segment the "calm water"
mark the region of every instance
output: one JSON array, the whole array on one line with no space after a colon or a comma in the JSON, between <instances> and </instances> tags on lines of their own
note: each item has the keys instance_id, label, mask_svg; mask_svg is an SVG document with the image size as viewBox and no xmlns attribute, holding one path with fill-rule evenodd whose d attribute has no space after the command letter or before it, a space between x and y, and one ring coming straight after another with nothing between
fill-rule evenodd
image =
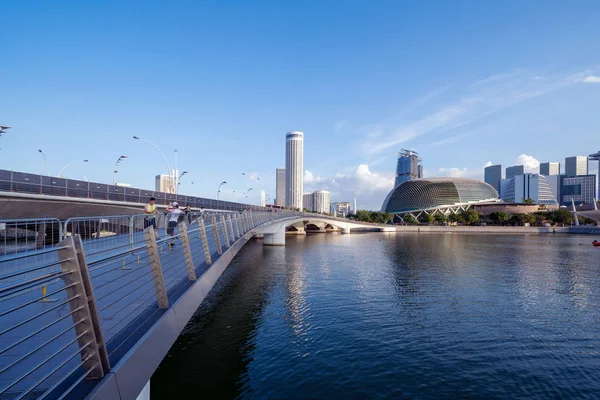
<instances>
[{"instance_id":1,"label":"calm water","mask_svg":"<svg viewBox=\"0 0 600 400\"><path fill-rule=\"evenodd\" d=\"M156 372L151 384L152 399L197 398L422 398L600 398L600 248L593 248L588 236L505 236L442 234L322 234L287 238L287 247L264 248L261 242L251 242L239 253Z\"/></svg>"}]
</instances>

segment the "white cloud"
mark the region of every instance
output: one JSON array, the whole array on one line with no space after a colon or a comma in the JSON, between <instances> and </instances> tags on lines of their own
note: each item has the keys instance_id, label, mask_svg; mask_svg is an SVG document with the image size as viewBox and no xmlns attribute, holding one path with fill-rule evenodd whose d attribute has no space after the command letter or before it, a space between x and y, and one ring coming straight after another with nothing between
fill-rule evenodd
<instances>
[{"instance_id":1,"label":"white cloud","mask_svg":"<svg viewBox=\"0 0 600 400\"><path fill-rule=\"evenodd\" d=\"M538 173L539 169L540 161L535 158L532 156L526 154L522 154L517 157L516 161L517 165L523 165L524 167L524 172L529 173Z\"/></svg>"},{"instance_id":2,"label":"white cloud","mask_svg":"<svg viewBox=\"0 0 600 400\"><path fill-rule=\"evenodd\" d=\"M600 76L597 76L592 75L588 76L583 79L582 78L582 82L587 83L593 83L600 84Z\"/></svg>"},{"instance_id":3,"label":"white cloud","mask_svg":"<svg viewBox=\"0 0 600 400\"><path fill-rule=\"evenodd\" d=\"M309 185L320 182L322 179L319 177L315 177L311 171L307 170L305 170L304 179L304 184L308 184Z\"/></svg>"},{"instance_id":4,"label":"white cloud","mask_svg":"<svg viewBox=\"0 0 600 400\"><path fill-rule=\"evenodd\" d=\"M248 176L248 178L250 181L255 181L257 178L257 173L254 172L252 173Z\"/></svg>"},{"instance_id":5,"label":"white cloud","mask_svg":"<svg viewBox=\"0 0 600 400\"><path fill-rule=\"evenodd\" d=\"M374 171L368 164L359 164L353 172L349 173L338 173L331 177L324 178L320 177L315 177L313 173L307 170L305 171L304 182L305 184L304 191L309 192L322 189L331 191L331 201L351 201L356 197L361 209L368 209L379 210L386 196L393 187L395 177L393 171Z\"/></svg>"},{"instance_id":6,"label":"white cloud","mask_svg":"<svg viewBox=\"0 0 600 400\"><path fill-rule=\"evenodd\" d=\"M491 161L489 161L484 164L484 168L494 165L493 164Z\"/></svg>"},{"instance_id":7,"label":"white cloud","mask_svg":"<svg viewBox=\"0 0 600 400\"><path fill-rule=\"evenodd\" d=\"M540 97L577 83L583 80L587 82L590 77L588 72L569 75L547 75L542 79L531 79L531 74L525 74L520 69L515 72L495 75L469 85L462 85L462 93L457 93L456 100L440 106L421 117L397 124L377 125L376 136L370 132L366 136L363 145L363 149L367 155L372 156L427 134L439 134L457 129L464 126L471 126L476 122L524 101ZM461 139L463 134L459 133L446 139L438 141L437 145L447 144Z\"/></svg>"}]
</instances>

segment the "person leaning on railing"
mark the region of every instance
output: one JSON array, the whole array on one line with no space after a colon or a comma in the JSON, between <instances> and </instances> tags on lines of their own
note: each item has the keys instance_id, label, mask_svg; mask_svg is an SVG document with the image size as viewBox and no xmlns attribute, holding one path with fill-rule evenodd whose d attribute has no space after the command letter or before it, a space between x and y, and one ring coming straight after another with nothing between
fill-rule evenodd
<instances>
[{"instance_id":1,"label":"person leaning on railing","mask_svg":"<svg viewBox=\"0 0 600 400\"><path fill-rule=\"evenodd\" d=\"M147 228L150 226L153 226L156 238L158 238L158 233L156 224L156 220L157 208L155 203L156 201L154 197L151 197L147 203L144 208L144 212L147 216L144 223L144 227Z\"/></svg>"}]
</instances>

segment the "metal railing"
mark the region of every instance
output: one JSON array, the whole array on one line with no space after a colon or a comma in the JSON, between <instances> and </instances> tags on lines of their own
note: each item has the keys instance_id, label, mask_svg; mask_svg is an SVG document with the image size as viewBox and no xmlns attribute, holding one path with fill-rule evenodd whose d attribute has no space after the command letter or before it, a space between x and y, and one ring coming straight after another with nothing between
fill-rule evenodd
<instances>
[{"instance_id":1,"label":"metal railing","mask_svg":"<svg viewBox=\"0 0 600 400\"><path fill-rule=\"evenodd\" d=\"M58 225L60 240L44 248L5 255L0 261L0 398L82 398L105 375L161 315L176 300L238 239L259 225L286 217L305 215L289 211L270 212L222 213L219 212L192 213L182 216L173 235L166 234L164 218L157 222L157 226L149 225L145 216L82 218L71 218Z\"/></svg>"},{"instance_id":2,"label":"metal railing","mask_svg":"<svg viewBox=\"0 0 600 400\"><path fill-rule=\"evenodd\" d=\"M0 192L10 192L34 194L55 196L104 200L137 203L146 203L150 197L154 197L158 205L167 205L175 201L182 205L188 204L195 208L201 208L237 211L244 209L256 211L265 210L264 207L240 203L161 192L99 183L76 180L5 170L0 169Z\"/></svg>"}]
</instances>

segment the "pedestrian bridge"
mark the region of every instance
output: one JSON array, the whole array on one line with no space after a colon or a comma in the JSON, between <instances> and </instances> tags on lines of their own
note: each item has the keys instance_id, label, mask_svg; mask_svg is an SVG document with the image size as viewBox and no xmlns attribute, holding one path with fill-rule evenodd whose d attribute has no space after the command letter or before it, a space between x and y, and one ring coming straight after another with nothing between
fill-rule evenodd
<instances>
[{"instance_id":1,"label":"pedestrian bridge","mask_svg":"<svg viewBox=\"0 0 600 400\"><path fill-rule=\"evenodd\" d=\"M235 255L252 238L263 235L265 245L285 245L285 229L301 230L308 224L320 227L331 226L346 234L354 230L394 230L393 227L362 223L320 215L287 211L236 213L222 212L190 213L179 224L174 247L167 246L172 239L165 234L164 219L159 219L156 233L146 222L144 216L126 216L83 218L55 221L50 218L38 221L0 221L0 234L4 234L4 245L0 253L0 399L41 399L124 399L149 398L149 379L192 316Z\"/></svg>"}]
</instances>

